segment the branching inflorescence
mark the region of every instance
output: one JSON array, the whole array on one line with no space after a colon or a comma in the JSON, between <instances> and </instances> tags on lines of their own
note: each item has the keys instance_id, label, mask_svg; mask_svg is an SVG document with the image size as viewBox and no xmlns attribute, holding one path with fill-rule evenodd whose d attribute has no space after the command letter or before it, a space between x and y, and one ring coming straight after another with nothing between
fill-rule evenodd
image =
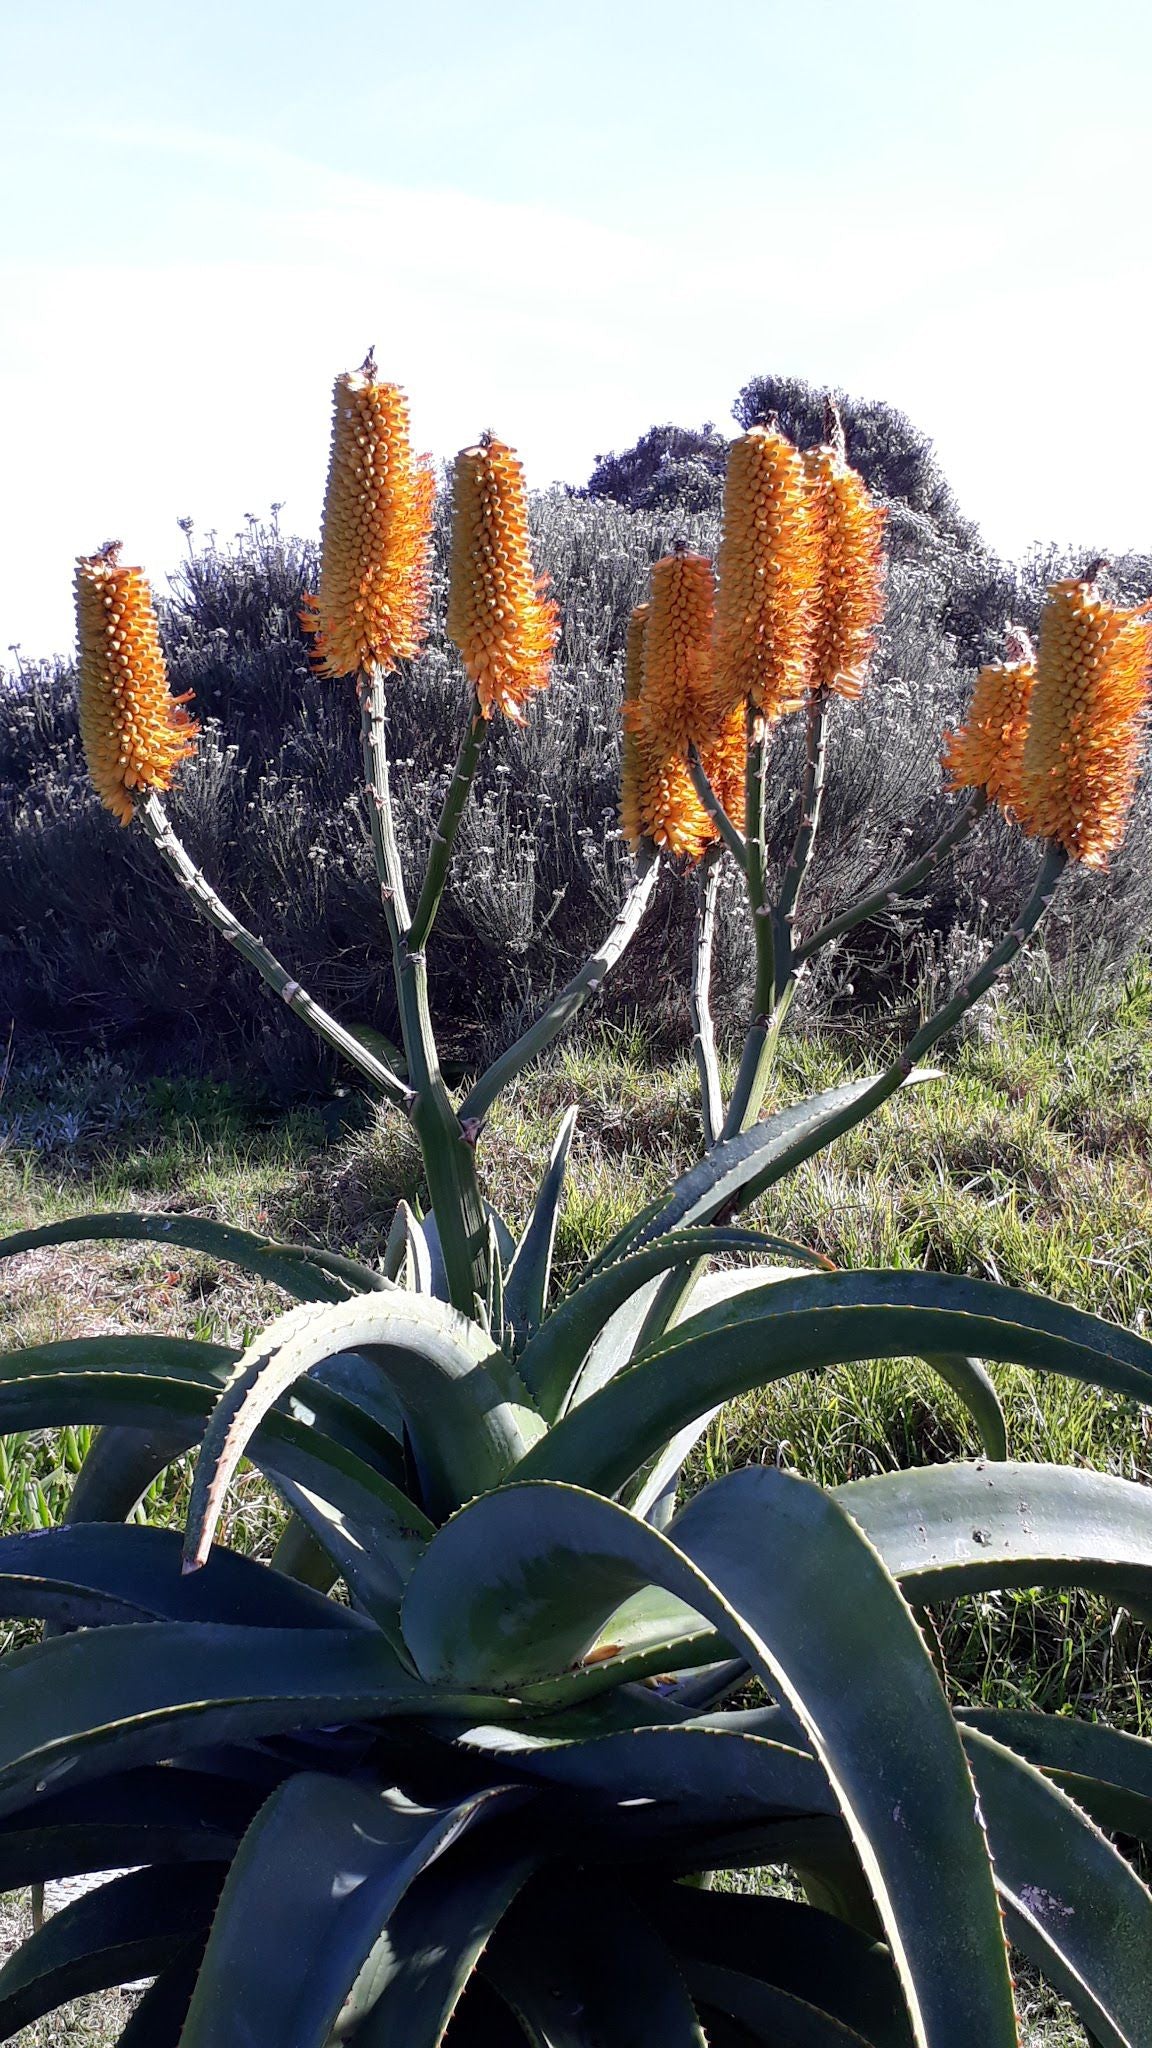
<instances>
[{"instance_id":1,"label":"branching inflorescence","mask_svg":"<svg viewBox=\"0 0 1152 2048\"><path fill-rule=\"evenodd\" d=\"M633 612L625 660L621 816L635 872L605 941L458 1101L440 1072L426 957L482 747L548 680L557 616L532 566L523 475L510 448L487 435L457 461L447 624L468 677L460 746L418 888L400 856L389 791L386 678L418 648L427 596L430 472L412 456L405 400L369 363L338 381L319 588L306 620L325 674L354 677L361 713L365 801L403 1040L402 1058L325 1012L218 895L176 836L160 800L196 729L168 691L147 584L106 549L77 569L82 737L98 795L123 823L136 816L190 901L294 1012L410 1121L425 1163L428 1214L403 1204L372 1263L182 1215L112 1215L50 1225L0 1242L0 1256L86 1239L151 1239L233 1261L296 1302L244 1348L116 1334L9 1353L0 1362L0 1430L101 1423L63 1528L0 1538L0 1617L51 1623L52 1636L0 1662L0 1848L8 1886L133 1866L55 1916L0 1968L0 2039L84 1991L153 1978L122 2039L174 2048L500 2048L517 2041L679 2048L757 2041L890 2048L1018 2048L1009 1937L1073 2005L1092 2039L1132 2048L1149 2041L1152 1894L1122 1848L1151 1838L1152 1744L1074 1715L953 1706L921 1617L937 1601L1080 1585L1138 1618L1152 1609L1150 1490L1109 1474L1008 1462L1009 1423L986 1361L1055 1371L1119 1400L1152 1403L1152 1343L1077 1310L954 1272L847 1272L740 1219L781 1180L904 1087L939 1076L916 1065L1017 960L1072 859L1098 866L1118 843L1136 774L1152 619L1108 603L1088 577L1050 591L1036 657L1016 627L944 748L950 787L969 792L919 859L805 933L805 900L837 701L860 692L882 603L881 522L830 410L824 447L796 450L769 421L733 442L718 562L674 546ZM704 1153L554 1296L551 1263L576 1112L568 1111L519 1234L480 1187L481 1137L498 1096L577 1016L632 941L667 861L697 867L700 891L689 993ZM993 804L1043 842L1029 893L1010 927L887 1066L761 1117L775 1046L806 963L927 879ZM723 1404L796 1372L920 1356L951 1391L983 1456L824 1488L766 1458L689 1498L686 1460ZM727 1100L708 994L718 889L725 862L744 880L754 936L754 1011ZM271 1569L216 1542L229 1484L248 1455L290 1510ZM776 873L763 824L779 720L803 712L806 743L791 849ZM161 1470L197 1446L185 1533L122 1524ZM709 1872L784 1868L796 1897L713 1891Z\"/></svg>"}]
</instances>

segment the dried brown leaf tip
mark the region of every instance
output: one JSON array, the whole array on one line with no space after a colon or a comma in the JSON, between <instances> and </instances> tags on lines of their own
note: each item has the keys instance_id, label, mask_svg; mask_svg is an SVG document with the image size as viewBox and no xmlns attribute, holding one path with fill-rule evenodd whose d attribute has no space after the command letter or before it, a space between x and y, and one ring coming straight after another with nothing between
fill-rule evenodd
<instances>
[{"instance_id":1,"label":"dried brown leaf tip","mask_svg":"<svg viewBox=\"0 0 1152 2048\"><path fill-rule=\"evenodd\" d=\"M547 686L558 629L557 608L544 594L547 582L533 573L529 540L527 496L522 467L512 448L491 436L459 453L455 466L447 631L461 655L486 719L499 711L517 723L524 723L524 706L531 692Z\"/></svg>"},{"instance_id":2,"label":"dried brown leaf tip","mask_svg":"<svg viewBox=\"0 0 1152 2048\"><path fill-rule=\"evenodd\" d=\"M88 770L97 795L125 826L132 820L136 792L168 790L177 765L195 751L196 723L181 707L192 694L174 698L170 693L150 588L140 569L119 564L119 543L111 543L91 557L78 559L75 575L78 639L78 684L80 733Z\"/></svg>"},{"instance_id":3,"label":"dried brown leaf tip","mask_svg":"<svg viewBox=\"0 0 1152 2048\"><path fill-rule=\"evenodd\" d=\"M1142 726L1152 666L1152 602L1129 610L1102 598L1093 580L1068 579L1050 586L1042 615L1031 718L1021 762L1019 808L1021 820L1028 832L1060 843L1073 859L1100 868L1121 840L1138 773Z\"/></svg>"},{"instance_id":4,"label":"dried brown leaf tip","mask_svg":"<svg viewBox=\"0 0 1152 2048\"><path fill-rule=\"evenodd\" d=\"M412 455L407 398L396 384L378 381L371 356L359 371L341 375L335 381L331 452L324 511L319 591L300 616L306 631L313 635L315 663L320 672L335 678L374 669L388 672L417 653L422 643L429 591L428 552L435 484L429 463Z\"/></svg>"},{"instance_id":5,"label":"dried brown leaf tip","mask_svg":"<svg viewBox=\"0 0 1152 2048\"><path fill-rule=\"evenodd\" d=\"M859 697L884 607L883 510L873 504L863 479L847 465L836 445L813 448L804 457L818 557L818 596L812 625L809 688L849 698Z\"/></svg>"}]
</instances>

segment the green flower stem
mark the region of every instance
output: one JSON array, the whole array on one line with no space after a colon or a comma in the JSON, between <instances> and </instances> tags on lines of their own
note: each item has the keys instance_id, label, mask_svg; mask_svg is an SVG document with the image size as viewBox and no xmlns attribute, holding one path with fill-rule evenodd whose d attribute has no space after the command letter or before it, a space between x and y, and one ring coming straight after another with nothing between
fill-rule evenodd
<instances>
[{"instance_id":1,"label":"green flower stem","mask_svg":"<svg viewBox=\"0 0 1152 2048\"><path fill-rule=\"evenodd\" d=\"M824 924L810 937L794 949L793 958L796 965L801 965L826 944L884 909L888 904L913 891L928 875L970 832L988 807L988 795L981 789L973 792L927 851L880 887L861 898Z\"/></svg>"},{"instance_id":2,"label":"green flower stem","mask_svg":"<svg viewBox=\"0 0 1152 2048\"><path fill-rule=\"evenodd\" d=\"M725 811L706 773L695 745L689 744L688 765L694 788L704 808L712 820L724 843L742 869L746 866L746 842L743 834Z\"/></svg>"},{"instance_id":3,"label":"green flower stem","mask_svg":"<svg viewBox=\"0 0 1152 2048\"><path fill-rule=\"evenodd\" d=\"M239 921L196 866L173 829L159 797L151 792L136 810L144 830L201 915L255 968L269 988L326 1043L348 1060L394 1104L408 1110L414 1095L406 1083L312 998L259 939Z\"/></svg>"},{"instance_id":4,"label":"green flower stem","mask_svg":"<svg viewBox=\"0 0 1152 2048\"><path fill-rule=\"evenodd\" d=\"M384 912L390 935L402 1034L412 1091L407 1108L421 1148L432 1211L437 1225L451 1303L468 1317L475 1317L477 1300L486 1300L488 1280L488 1226L476 1170L475 1152L444 1084L428 1001L426 957L422 948L411 944L412 929L390 795L383 674L374 670L357 679L362 715L362 745L371 834Z\"/></svg>"},{"instance_id":5,"label":"green flower stem","mask_svg":"<svg viewBox=\"0 0 1152 2048\"><path fill-rule=\"evenodd\" d=\"M698 878L698 907L694 933L692 974L690 986L690 1009L693 1028L693 1054L700 1082L701 1112L705 1148L710 1149L718 1139L723 1122L724 1112L714 1027L710 1004L711 979L717 896L721 874L720 861L722 848L712 846L704 855Z\"/></svg>"},{"instance_id":6,"label":"green flower stem","mask_svg":"<svg viewBox=\"0 0 1152 2048\"><path fill-rule=\"evenodd\" d=\"M489 730L489 722L482 714L478 699L474 694L468 723L460 748L453 776L430 847L428 866L408 934L408 943L415 951L423 948L431 931L445 887L459 825Z\"/></svg>"},{"instance_id":7,"label":"green flower stem","mask_svg":"<svg viewBox=\"0 0 1152 2048\"><path fill-rule=\"evenodd\" d=\"M1031 893L1012 927L956 992L914 1034L901 1054L876 1081L836 1118L823 1122L807 1150L799 1149L790 1158L791 1169L860 1123L900 1088L926 1053L958 1023L965 1013L985 994L1015 961L1048 908L1069 859L1062 846L1049 841ZM744 1210L771 1181L771 1169L768 1182L749 1181L741 1192L739 1208Z\"/></svg>"},{"instance_id":8,"label":"green flower stem","mask_svg":"<svg viewBox=\"0 0 1152 2048\"><path fill-rule=\"evenodd\" d=\"M721 1135L727 1139L755 1122L763 1101L778 1029L772 1019L776 982L775 951L772 907L767 899L765 829L765 785L769 738L767 724L756 735L757 715L749 704L746 785L746 871L749 906L752 915L755 958L754 1021L746 1037L735 1086Z\"/></svg>"},{"instance_id":9,"label":"green flower stem","mask_svg":"<svg viewBox=\"0 0 1152 2048\"><path fill-rule=\"evenodd\" d=\"M460 1119L467 1129L475 1131L504 1087L554 1041L569 1024L619 960L639 926L655 888L659 870L659 852L651 842L645 842L637 856L635 876L613 928L597 950L536 1021L480 1076L460 1106Z\"/></svg>"},{"instance_id":10,"label":"green flower stem","mask_svg":"<svg viewBox=\"0 0 1152 2048\"><path fill-rule=\"evenodd\" d=\"M786 867L774 918L775 972L774 1007L780 1003L794 981L796 964L792 939L798 904L812 859L825 789L830 699L826 691L818 691L808 703L806 759L800 798L800 814L789 863Z\"/></svg>"},{"instance_id":11,"label":"green flower stem","mask_svg":"<svg viewBox=\"0 0 1152 2048\"><path fill-rule=\"evenodd\" d=\"M361 707L361 742L370 832L384 912L394 944L411 923L391 801L386 729L385 676L378 668L362 673L357 680L357 691Z\"/></svg>"}]
</instances>

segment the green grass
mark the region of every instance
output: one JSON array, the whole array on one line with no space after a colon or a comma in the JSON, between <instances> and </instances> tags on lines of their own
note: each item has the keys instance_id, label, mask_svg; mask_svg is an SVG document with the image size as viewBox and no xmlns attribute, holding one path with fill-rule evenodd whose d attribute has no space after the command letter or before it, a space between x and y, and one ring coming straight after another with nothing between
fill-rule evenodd
<instances>
[{"instance_id":1,"label":"green grass","mask_svg":"<svg viewBox=\"0 0 1152 2048\"><path fill-rule=\"evenodd\" d=\"M772 1193L758 1220L846 1265L886 1265L970 1273L1041 1291L1140 1330L1152 1311L1152 977L1139 970L1107 1000L1049 1002L1038 1016L1001 1008L946 1058L943 1079L900 1097ZM5 1231L95 1208L175 1206L375 1256L398 1196L419 1193L419 1160L408 1131L391 1112L333 1139L332 1118L309 1112L263 1118L231 1091L196 1082L141 1085L135 1095L116 1077L117 1114L102 1116L101 1078L88 1063L77 1079L87 1122L69 1152L11 1146L0 1157L0 1220ZM696 1154L698 1130L694 1071L686 1057L655 1065L640 1031L600 1028L565 1047L506 1096L482 1141L490 1194L514 1226L526 1217L553 1130L571 1100L581 1111L556 1259L562 1281ZM777 1459L826 1482L979 1450L965 1412L924 1366L891 1360L799 1377L731 1405L703 1442L690 1475L696 1484L750 1459ZM1100 1716L1147 1733L1152 1667L1140 1631L1086 1596L1012 1594L965 1602L935 1617L956 1695ZM32 1253L6 1275L0 1342L10 1347L103 1328L181 1332L240 1343L282 1304L280 1296L204 1257L119 1245ZM1082 1464L1147 1481L1152 1465L1148 1418L1130 1403L1060 1380L996 1367L1015 1456ZM0 1510L5 1528L32 1526L57 1517L90 1437L80 1430L10 1437L0 1453ZM782 1104L881 1063L886 1049L829 1033L785 1041L772 1100ZM233 1498L228 1538L267 1555L280 1521L259 1480L249 1473ZM1066 2048L1083 2038L1035 1988L1028 2041ZM10 1082L5 1108L34 1128L38 1088L67 1093L67 1073ZM166 1474L141 1511L156 1519L180 1512L184 1480ZM74 2036L92 2048L99 2032Z\"/></svg>"}]
</instances>

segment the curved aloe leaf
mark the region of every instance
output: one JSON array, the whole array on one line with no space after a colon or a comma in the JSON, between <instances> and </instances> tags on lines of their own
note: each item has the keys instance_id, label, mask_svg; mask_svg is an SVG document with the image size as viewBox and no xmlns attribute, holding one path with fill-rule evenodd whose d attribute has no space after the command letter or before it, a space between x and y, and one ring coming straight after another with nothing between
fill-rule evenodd
<instances>
[{"instance_id":1,"label":"curved aloe leaf","mask_svg":"<svg viewBox=\"0 0 1152 2048\"><path fill-rule=\"evenodd\" d=\"M146 1337L108 1337L43 1346L0 1358L0 1429L60 1426L69 1423L121 1424L198 1435L213 1408L229 1362L239 1355L220 1347ZM395 1442L365 1412L311 1379L305 1392L287 1394L286 1413L269 1413L248 1446L248 1455L287 1493L295 1486L336 1512L332 1517L319 1510L308 1522L316 1534L342 1518L369 1533L390 1578L392 1604L433 1525L379 1466L396 1466ZM292 1505L306 1512L304 1495L292 1494ZM153 1365L158 1350L162 1366Z\"/></svg>"},{"instance_id":2,"label":"curved aloe leaf","mask_svg":"<svg viewBox=\"0 0 1152 2048\"><path fill-rule=\"evenodd\" d=\"M390 1226L383 1256L383 1271L387 1277L403 1287L406 1292L429 1295L433 1292L431 1262L427 1243L421 1223L407 1200L400 1198Z\"/></svg>"},{"instance_id":3,"label":"curved aloe leaf","mask_svg":"<svg viewBox=\"0 0 1152 2048\"><path fill-rule=\"evenodd\" d=\"M985 1734L1038 1768L1055 1781L1101 1828L1152 1842L1152 1742L1096 1723L1087 1723L1068 1716L1002 1709L964 1709L957 1715L965 1727Z\"/></svg>"},{"instance_id":4,"label":"curved aloe leaf","mask_svg":"<svg viewBox=\"0 0 1152 2048\"><path fill-rule=\"evenodd\" d=\"M202 1424L157 1424L148 1428L106 1426L97 1433L73 1485L66 1511L66 1520L71 1523L124 1522L162 1471L193 1447L202 1433Z\"/></svg>"},{"instance_id":5,"label":"curved aloe leaf","mask_svg":"<svg viewBox=\"0 0 1152 2048\"><path fill-rule=\"evenodd\" d=\"M613 1494L679 1430L718 1403L798 1370L869 1358L957 1354L1037 1366L1146 1401L1152 1399L1152 1345L1111 1323L1036 1296L960 1276L896 1271L824 1274L773 1282L686 1320L590 1399L573 1408L527 1456L517 1477L561 1479Z\"/></svg>"},{"instance_id":6,"label":"curved aloe leaf","mask_svg":"<svg viewBox=\"0 0 1152 2048\"><path fill-rule=\"evenodd\" d=\"M474 1969L493 1932L532 1871L535 1860L486 1831L473 1839L453 1844L452 1851L418 1876L390 1915L386 1939L359 1980L349 2006L364 2013L354 2034L356 2048L437 2048L469 1984L475 1987ZM484 2033L481 2042L488 2048L490 2037Z\"/></svg>"},{"instance_id":7,"label":"curved aloe leaf","mask_svg":"<svg viewBox=\"0 0 1152 2048\"><path fill-rule=\"evenodd\" d=\"M1015 1942L1073 2006L1102 2048L1145 2048L1149 2037L1149 1958L1152 1953L1152 1896L1112 1845L1064 1793L1032 1765L972 1728L963 1737L978 1787L1009 1930Z\"/></svg>"},{"instance_id":8,"label":"curved aloe leaf","mask_svg":"<svg viewBox=\"0 0 1152 2048\"><path fill-rule=\"evenodd\" d=\"M642 2041L660 2042L662 2048L706 2048L705 2036L671 1952L623 1890L616 1887L608 1875L598 1875L594 1883L532 1887L515 1906L493 1941L483 1970L528 2027L530 2039L558 2048L635 2048Z\"/></svg>"},{"instance_id":9,"label":"curved aloe leaf","mask_svg":"<svg viewBox=\"0 0 1152 2048\"><path fill-rule=\"evenodd\" d=\"M990 1867L958 1734L919 1630L871 1546L828 1496L796 1476L757 1466L708 1487L675 1521L670 1542L612 1502L566 1487L508 1486L466 1507L433 1539L410 1580L401 1617L405 1639L420 1671L435 1681L521 1687L544 1669L561 1670L585 1652L616 1606L645 1583L661 1586L701 1613L798 1717L835 1794L868 1878L896 1961L918 2044L1016 2048L1012 1997ZM956 1927L967 1929L967 1965L956 1980Z\"/></svg>"},{"instance_id":10,"label":"curved aloe leaf","mask_svg":"<svg viewBox=\"0 0 1152 2048\"><path fill-rule=\"evenodd\" d=\"M908 1599L919 1605L992 1588L1075 1585L1095 1590L1152 1614L1152 1491L1133 1482L1080 1469L1017 1463L948 1464L852 1482L833 1490L833 1495L879 1552Z\"/></svg>"},{"instance_id":11,"label":"curved aloe leaf","mask_svg":"<svg viewBox=\"0 0 1152 2048\"><path fill-rule=\"evenodd\" d=\"M299 1774L275 1792L254 1820L230 1867L184 2028L181 2048L247 2048L255 2040L275 2041L278 2048L325 2048L400 1899L426 1868L477 1821L490 1820L519 1795L499 1788L483 1791L444 1811L415 1806L402 1797L321 1775Z\"/></svg>"},{"instance_id":12,"label":"curved aloe leaf","mask_svg":"<svg viewBox=\"0 0 1152 2048\"><path fill-rule=\"evenodd\" d=\"M1008 1458L1007 1428L1003 1409L993 1382L979 1359L957 1354L936 1353L924 1361L956 1394L973 1420L985 1455L995 1461Z\"/></svg>"},{"instance_id":13,"label":"curved aloe leaf","mask_svg":"<svg viewBox=\"0 0 1152 2048\"><path fill-rule=\"evenodd\" d=\"M685 1974L690 1990L701 2004L716 2008L738 2022L754 2041L764 2043L766 2048L875 2048L875 2044L813 2002L805 2001L771 1984L733 1968L694 1962L687 1964Z\"/></svg>"},{"instance_id":14,"label":"curved aloe leaf","mask_svg":"<svg viewBox=\"0 0 1152 2048\"><path fill-rule=\"evenodd\" d=\"M180 2036L204 1949L204 1938L196 1938L156 1979L144 1994L119 2038L117 2048L179 2048Z\"/></svg>"},{"instance_id":15,"label":"curved aloe leaf","mask_svg":"<svg viewBox=\"0 0 1152 2048\"><path fill-rule=\"evenodd\" d=\"M570 1150L578 1115L578 1105L572 1105L561 1122L530 1217L514 1253L505 1281L505 1307L507 1319L513 1330L527 1334L542 1321L550 1280L554 1245Z\"/></svg>"},{"instance_id":16,"label":"curved aloe leaf","mask_svg":"<svg viewBox=\"0 0 1152 2048\"><path fill-rule=\"evenodd\" d=\"M109 1776L71 1791L34 1798L30 1806L0 1823L0 1885L5 1891L64 1877L141 1865L208 1861L226 1862L251 1819L257 1802L247 1788L200 1770L148 1767Z\"/></svg>"},{"instance_id":17,"label":"curved aloe leaf","mask_svg":"<svg viewBox=\"0 0 1152 2048\"><path fill-rule=\"evenodd\" d=\"M0 2039L4 2039L72 1999L157 1973L183 1952L196 1928L210 1923L224 1873L218 1864L133 1872L111 1881L59 1910L17 1950L0 1972Z\"/></svg>"},{"instance_id":18,"label":"curved aloe leaf","mask_svg":"<svg viewBox=\"0 0 1152 2048\"><path fill-rule=\"evenodd\" d=\"M912 2034L889 1949L842 1920L804 1904L781 1898L731 1894L673 1885L645 1892L645 1906L687 1967L697 1963L754 1976L809 2005L822 2008L841 2024L854 2029L876 2048L910 2048Z\"/></svg>"},{"instance_id":19,"label":"curved aloe leaf","mask_svg":"<svg viewBox=\"0 0 1152 2048\"><path fill-rule=\"evenodd\" d=\"M351 1259L316 1247L296 1247L226 1224L189 1215L127 1211L91 1215L26 1230L0 1239L0 1259L31 1250L71 1243L122 1240L153 1243L205 1252L276 1284L300 1301L339 1302L353 1292L382 1290L390 1285L383 1275Z\"/></svg>"},{"instance_id":20,"label":"curved aloe leaf","mask_svg":"<svg viewBox=\"0 0 1152 2048\"><path fill-rule=\"evenodd\" d=\"M787 1817L835 1815L839 1810L823 1770L810 1753L741 1732L725 1734L712 1729L656 1726L574 1741L559 1741L503 1728L470 1730L459 1740L497 1758L498 1767L572 1792L581 1826L595 1836L601 1818L610 1830L612 1855L622 1861L651 1840L747 1827ZM627 1810L627 1826L622 1825L622 1804Z\"/></svg>"},{"instance_id":21,"label":"curved aloe leaf","mask_svg":"<svg viewBox=\"0 0 1152 2048\"><path fill-rule=\"evenodd\" d=\"M0 1695L0 1815L15 1812L37 1792L167 1758L210 1744L239 1742L303 1727L333 1727L360 1719L407 1715L499 1718L505 1704L498 1696L432 1689L410 1675L376 1629L332 1630L321 1641L314 1629L243 1628L176 1622L115 1626L58 1637L8 1655Z\"/></svg>"},{"instance_id":22,"label":"curved aloe leaf","mask_svg":"<svg viewBox=\"0 0 1152 2048\"><path fill-rule=\"evenodd\" d=\"M209 1621L244 1626L303 1627L344 1630L370 1624L314 1591L236 1552L215 1547L203 1572L190 1578L180 1570L180 1536L173 1530L100 1524L69 1525L0 1537L0 1615L32 1617L70 1628L137 1620Z\"/></svg>"},{"instance_id":23,"label":"curved aloe leaf","mask_svg":"<svg viewBox=\"0 0 1152 2048\"><path fill-rule=\"evenodd\" d=\"M532 1336L518 1360L520 1375L546 1419L552 1420L563 1411L591 1349L615 1314L654 1278L680 1267L691 1268L700 1260L730 1252L777 1252L784 1242L752 1232L709 1226L666 1234L654 1244L583 1280L559 1303L542 1327Z\"/></svg>"},{"instance_id":24,"label":"curved aloe leaf","mask_svg":"<svg viewBox=\"0 0 1152 2048\"><path fill-rule=\"evenodd\" d=\"M388 1381L404 1409L428 1493L437 1506L452 1505L501 1479L544 1427L536 1413L507 1394L511 1370L502 1352L474 1325L444 1303L396 1296L385 1302L348 1301L333 1308L304 1307L290 1312L266 1329L243 1356L209 1421L198 1458L187 1519L186 1560L198 1566L207 1554L230 1480L261 1420L302 1377L335 1352L365 1353Z\"/></svg>"},{"instance_id":25,"label":"curved aloe leaf","mask_svg":"<svg viewBox=\"0 0 1152 2048\"><path fill-rule=\"evenodd\" d=\"M834 1137L843 1115L875 1084L878 1076L867 1076L816 1094L798 1104L776 1112L750 1128L720 1142L675 1183L660 1207L631 1221L598 1257L597 1266L639 1249L661 1235L737 1212ZM901 1086L913 1086L938 1077L937 1070L912 1069Z\"/></svg>"}]
</instances>

